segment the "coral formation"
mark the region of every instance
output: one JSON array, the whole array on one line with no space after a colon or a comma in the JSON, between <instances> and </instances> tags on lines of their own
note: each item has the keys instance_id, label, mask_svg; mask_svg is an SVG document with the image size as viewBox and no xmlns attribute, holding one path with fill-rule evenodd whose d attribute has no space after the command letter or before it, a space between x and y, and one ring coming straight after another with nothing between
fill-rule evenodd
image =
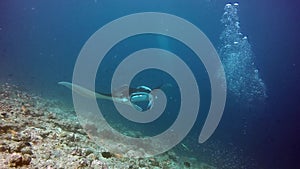
<instances>
[{"instance_id":1,"label":"coral formation","mask_svg":"<svg viewBox=\"0 0 300 169\"><path fill-rule=\"evenodd\" d=\"M85 132L79 123L73 109L66 106L58 100L48 100L32 95L20 90L17 86L6 84L0 85L0 168L21 168L25 169L38 168L71 168L106 169L110 168L125 169L151 168L156 169L162 168L166 169L185 168L201 168L202 164L198 166L190 162L180 162L179 158L175 153L171 151L156 157L148 158L127 158L120 154L116 154L106 151L105 147L95 144ZM97 131L93 124L88 124L85 126L97 134ZM104 143L108 140L102 140Z\"/></svg>"}]
</instances>

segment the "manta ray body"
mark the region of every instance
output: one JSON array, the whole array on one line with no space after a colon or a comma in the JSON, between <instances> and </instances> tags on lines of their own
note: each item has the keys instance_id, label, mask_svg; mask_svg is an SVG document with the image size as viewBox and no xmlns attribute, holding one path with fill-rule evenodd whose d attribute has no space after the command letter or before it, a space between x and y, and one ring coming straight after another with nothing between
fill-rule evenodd
<instances>
[{"instance_id":1,"label":"manta ray body","mask_svg":"<svg viewBox=\"0 0 300 169\"><path fill-rule=\"evenodd\" d=\"M153 103L153 95L151 94L152 90L148 87L144 86L139 86L136 88L129 88L128 86L124 86L115 92L111 93L113 94L108 94L96 92L90 90L76 84L75 84L68 82L58 82L58 84L62 85L81 95L85 97L95 97L98 99L102 99L111 100L120 103L128 105L133 107L140 111L144 111L144 109L138 104L142 102L147 102L148 104L146 109L150 109L152 107Z\"/></svg>"}]
</instances>

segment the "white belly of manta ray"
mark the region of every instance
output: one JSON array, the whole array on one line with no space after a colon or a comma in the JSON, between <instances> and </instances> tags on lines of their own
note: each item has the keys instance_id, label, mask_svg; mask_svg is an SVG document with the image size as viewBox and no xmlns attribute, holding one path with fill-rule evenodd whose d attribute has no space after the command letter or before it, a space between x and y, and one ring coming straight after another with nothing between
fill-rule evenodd
<instances>
[{"instance_id":1,"label":"white belly of manta ray","mask_svg":"<svg viewBox=\"0 0 300 169\"><path fill-rule=\"evenodd\" d=\"M85 97L95 97L98 99L103 99L115 101L119 103L125 104L133 107L139 111L143 112L144 111L151 109L151 108L153 104L153 96L151 93L152 90L148 87L144 86L140 86L135 89L135 92L129 93L128 88L128 86L126 92L123 89L120 93L109 95L107 95L95 92L75 84L68 82L58 82L58 84L62 85L81 95ZM125 93L128 93L127 96Z\"/></svg>"}]
</instances>

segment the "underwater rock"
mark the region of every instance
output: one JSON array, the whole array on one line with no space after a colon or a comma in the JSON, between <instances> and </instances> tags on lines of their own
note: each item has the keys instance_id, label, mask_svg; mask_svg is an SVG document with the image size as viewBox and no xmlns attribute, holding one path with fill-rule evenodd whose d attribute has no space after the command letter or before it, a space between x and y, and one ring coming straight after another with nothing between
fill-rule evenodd
<instances>
[{"instance_id":1,"label":"underwater rock","mask_svg":"<svg viewBox=\"0 0 300 169\"><path fill-rule=\"evenodd\" d=\"M94 160L98 160L99 158L99 156L94 154L95 153L92 153L86 156L88 158L86 159Z\"/></svg>"},{"instance_id":2,"label":"underwater rock","mask_svg":"<svg viewBox=\"0 0 300 169\"><path fill-rule=\"evenodd\" d=\"M176 163L179 159L179 157L175 154L177 153L172 152L174 151L169 151L168 153L167 151L168 157L169 158L175 161Z\"/></svg>"},{"instance_id":3,"label":"underwater rock","mask_svg":"<svg viewBox=\"0 0 300 169\"><path fill-rule=\"evenodd\" d=\"M80 148L76 147L72 150L71 155L82 156L82 150Z\"/></svg>"},{"instance_id":4,"label":"underwater rock","mask_svg":"<svg viewBox=\"0 0 300 169\"><path fill-rule=\"evenodd\" d=\"M22 105L21 108L22 113L26 114L24 115L29 115L31 111L30 111L29 107L28 109L25 105Z\"/></svg>"},{"instance_id":5,"label":"underwater rock","mask_svg":"<svg viewBox=\"0 0 300 169\"><path fill-rule=\"evenodd\" d=\"M91 162L89 160L85 159L80 159L78 163L78 165L79 163L78 168L82 168L90 166Z\"/></svg>"},{"instance_id":6,"label":"underwater rock","mask_svg":"<svg viewBox=\"0 0 300 169\"><path fill-rule=\"evenodd\" d=\"M31 133L28 133L28 131L26 132L27 131L24 131L20 132L22 142L23 141L29 142L31 139Z\"/></svg>"},{"instance_id":7,"label":"underwater rock","mask_svg":"<svg viewBox=\"0 0 300 169\"><path fill-rule=\"evenodd\" d=\"M18 143L11 144L10 147L10 152L20 152L24 151L23 155L24 154L32 154L31 150L30 143L26 142L16 142ZM25 153L26 152L28 153Z\"/></svg>"},{"instance_id":8,"label":"underwater rock","mask_svg":"<svg viewBox=\"0 0 300 169\"><path fill-rule=\"evenodd\" d=\"M9 117L8 116L8 113L6 112L1 112L0 115L0 117L5 118Z\"/></svg>"},{"instance_id":9,"label":"underwater rock","mask_svg":"<svg viewBox=\"0 0 300 169\"><path fill-rule=\"evenodd\" d=\"M84 156L88 156L93 153L94 153L92 149L88 148L86 148L82 150L83 157Z\"/></svg>"},{"instance_id":10,"label":"underwater rock","mask_svg":"<svg viewBox=\"0 0 300 169\"><path fill-rule=\"evenodd\" d=\"M190 168L191 166L191 164L190 163L185 161L184 164L184 166Z\"/></svg>"},{"instance_id":11,"label":"underwater rock","mask_svg":"<svg viewBox=\"0 0 300 169\"><path fill-rule=\"evenodd\" d=\"M87 132L93 136L99 135L98 130L97 132L98 129L95 124L93 124L87 123L84 127L84 128Z\"/></svg>"},{"instance_id":12,"label":"underwater rock","mask_svg":"<svg viewBox=\"0 0 300 169\"><path fill-rule=\"evenodd\" d=\"M51 112L50 111L47 115L48 119L56 119L56 114Z\"/></svg>"},{"instance_id":13,"label":"underwater rock","mask_svg":"<svg viewBox=\"0 0 300 169\"><path fill-rule=\"evenodd\" d=\"M11 133L9 134L15 133L16 130L18 130L18 126L14 124L7 124L3 123L5 124L0 124L0 134L3 133Z\"/></svg>"},{"instance_id":14,"label":"underwater rock","mask_svg":"<svg viewBox=\"0 0 300 169\"><path fill-rule=\"evenodd\" d=\"M42 158L40 159L46 160L50 159L51 155L51 152L43 152L40 157Z\"/></svg>"},{"instance_id":15,"label":"underwater rock","mask_svg":"<svg viewBox=\"0 0 300 169\"><path fill-rule=\"evenodd\" d=\"M26 154L24 155L18 153L14 153L9 157L8 161L8 165L11 167L19 167L25 165L29 165L31 161L31 157L30 156Z\"/></svg>"},{"instance_id":16,"label":"underwater rock","mask_svg":"<svg viewBox=\"0 0 300 169\"><path fill-rule=\"evenodd\" d=\"M33 153L31 149L31 147L27 147L29 146L23 148L19 151L23 154L27 154L32 155Z\"/></svg>"},{"instance_id":17,"label":"underwater rock","mask_svg":"<svg viewBox=\"0 0 300 169\"><path fill-rule=\"evenodd\" d=\"M156 167L160 166L159 162L157 161L153 158L149 159L151 165L154 166L158 166Z\"/></svg>"},{"instance_id":18,"label":"underwater rock","mask_svg":"<svg viewBox=\"0 0 300 169\"><path fill-rule=\"evenodd\" d=\"M44 168L50 169L72 168L108 169L109 168L133 168L137 169L141 168L145 168L157 169L161 168L168 169L174 169L179 167L180 163L170 158L179 159L175 153L165 154L152 159L146 158L137 159L125 157L127 155L130 157L135 157L137 152L133 148L125 146L116 142L111 143L104 139L103 142L112 147L116 146L122 148L127 154L117 154L113 152L107 152L106 146L98 145L90 139L81 126L75 114L68 113L70 109L64 110L62 104L56 104L56 101L43 99L39 97L32 96L21 91L11 85L9 88L5 85L0 87L0 93L6 90L6 97L0 96L0 168L12 168L12 167L29 169ZM99 133L104 134L106 139L117 140L112 137L108 131L99 131ZM23 113L21 109L22 103L30 110L29 114ZM49 118L48 113L51 111L56 118ZM97 126L90 126L96 132ZM39 116L33 115L39 113ZM1 113L6 112L2 116Z\"/></svg>"},{"instance_id":19,"label":"underwater rock","mask_svg":"<svg viewBox=\"0 0 300 169\"><path fill-rule=\"evenodd\" d=\"M146 167L146 163L142 160L139 160L139 167L141 168Z\"/></svg>"},{"instance_id":20,"label":"underwater rock","mask_svg":"<svg viewBox=\"0 0 300 169\"><path fill-rule=\"evenodd\" d=\"M110 158L114 156L115 155L109 152L103 152L101 153L104 158Z\"/></svg>"},{"instance_id":21,"label":"underwater rock","mask_svg":"<svg viewBox=\"0 0 300 169\"><path fill-rule=\"evenodd\" d=\"M99 160L94 160L93 162L92 160L91 167L97 169L95 168L100 169L108 169L107 163L106 165L104 162L103 162Z\"/></svg>"},{"instance_id":22,"label":"underwater rock","mask_svg":"<svg viewBox=\"0 0 300 169\"><path fill-rule=\"evenodd\" d=\"M10 151L10 149L9 145L8 145L5 143L0 143L0 152L6 152Z\"/></svg>"}]
</instances>

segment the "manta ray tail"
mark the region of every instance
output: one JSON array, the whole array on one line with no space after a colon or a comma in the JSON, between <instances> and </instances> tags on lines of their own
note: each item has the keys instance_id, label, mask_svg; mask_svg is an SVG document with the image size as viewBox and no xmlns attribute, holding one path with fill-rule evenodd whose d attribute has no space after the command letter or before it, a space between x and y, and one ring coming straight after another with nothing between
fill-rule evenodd
<instances>
[{"instance_id":1,"label":"manta ray tail","mask_svg":"<svg viewBox=\"0 0 300 169\"><path fill-rule=\"evenodd\" d=\"M92 91L88 89L87 89L75 84L67 82L58 82L58 84L62 85L81 95L85 97L96 97L96 98L112 100L112 97L100 94Z\"/></svg>"}]
</instances>

